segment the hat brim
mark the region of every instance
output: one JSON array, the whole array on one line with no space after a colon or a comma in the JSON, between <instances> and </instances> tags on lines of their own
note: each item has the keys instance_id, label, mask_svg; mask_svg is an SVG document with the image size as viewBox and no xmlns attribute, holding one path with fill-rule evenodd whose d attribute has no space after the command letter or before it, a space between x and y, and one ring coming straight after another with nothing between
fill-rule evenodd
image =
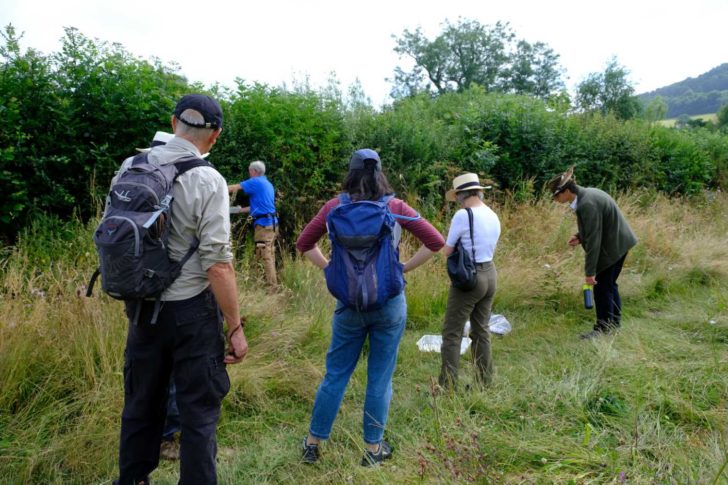
<instances>
[{"instance_id":1,"label":"hat brim","mask_svg":"<svg viewBox=\"0 0 728 485\"><path fill-rule=\"evenodd\" d=\"M458 192L473 190L481 190L485 191L486 190L492 189L492 185L484 186L476 185L478 186L470 186L466 188L462 189L452 189L447 191L445 197L447 201L454 202L458 199L456 197Z\"/></svg>"}]
</instances>

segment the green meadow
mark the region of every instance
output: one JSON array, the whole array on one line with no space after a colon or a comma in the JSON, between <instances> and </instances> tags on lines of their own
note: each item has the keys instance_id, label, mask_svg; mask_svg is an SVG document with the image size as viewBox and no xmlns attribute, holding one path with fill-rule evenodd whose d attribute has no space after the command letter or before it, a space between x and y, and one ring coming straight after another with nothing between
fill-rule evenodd
<instances>
[{"instance_id":1,"label":"green meadow","mask_svg":"<svg viewBox=\"0 0 728 485\"><path fill-rule=\"evenodd\" d=\"M366 375L364 364L355 371L329 442L322 445L322 460L312 467L300 463L300 443L306 432L315 390L323 374L333 303L319 270L291 253L292 240L284 242L281 275L283 290L272 296L262 290L248 240L238 236L236 247L240 304L248 320L249 355L243 363L229 368L232 384L218 429L220 483L334 483L669 483L728 483L728 198L720 193L672 199L651 192L631 192L617 199L641 241L628 257L620 282L624 305L623 329L615 335L584 342L577 335L589 329L594 315L581 306L583 251L565 245L576 224L569 208L548 202L492 202L504 226L496 257L499 286L493 311L506 315L513 327L511 334L493 339L496 378L490 388L464 387L474 380L468 354L462 360L460 392L443 394L432 385L440 364L439 353L420 353L415 343L423 334L437 334L441 328L448 287L442 255L408 276L409 319L394 377L394 394L386 436L395 448L394 458L375 470L361 467L361 424ZM109 483L116 475L119 423L123 399L122 371L126 324L121 303L99 293L90 299L80 295L97 261L90 237L94 226L45 218L23 231L16 245L2 253L0 283L0 484ZM152 476L153 483L177 484L177 463L163 462ZM409 255L416 249L413 240L405 239L403 251ZM436 225L444 230L448 223L444 216Z\"/></svg>"}]
</instances>

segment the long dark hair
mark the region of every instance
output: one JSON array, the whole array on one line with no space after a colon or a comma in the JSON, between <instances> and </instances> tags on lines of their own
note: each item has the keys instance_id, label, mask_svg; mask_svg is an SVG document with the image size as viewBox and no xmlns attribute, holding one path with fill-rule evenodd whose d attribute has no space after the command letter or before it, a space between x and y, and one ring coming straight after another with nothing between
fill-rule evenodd
<instances>
[{"instance_id":1,"label":"long dark hair","mask_svg":"<svg viewBox=\"0 0 728 485\"><path fill-rule=\"evenodd\" d=\"M385 175L380 170L376 170L376 160L365 160L365 168L361 169L351 169L347 174L342 184L342 190L348 193L352 200L378 200L384 196L394 192L389 183Z\"/></svg>"}]
</instances>

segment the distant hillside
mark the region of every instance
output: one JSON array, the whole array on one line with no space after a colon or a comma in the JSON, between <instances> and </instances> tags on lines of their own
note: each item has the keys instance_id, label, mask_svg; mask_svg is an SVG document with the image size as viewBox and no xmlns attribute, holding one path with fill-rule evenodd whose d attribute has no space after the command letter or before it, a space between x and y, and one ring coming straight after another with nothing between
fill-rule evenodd
<instances>
[{"instance_id":1,"label":"distant hillside","mask_svg":"<svg viewBox=\"0 0 728 485\"><path fill-rule=\"evenodd\" d=\"M638 97L645 105L657 96L661 96L668 104L667 118L673 118L683 114L692 115L714 113L723 105L728 103L728 63L725 63L695 78L688 78L684 80L658 89L648 93L640 94Z\"/></svg>"}]
</instances>

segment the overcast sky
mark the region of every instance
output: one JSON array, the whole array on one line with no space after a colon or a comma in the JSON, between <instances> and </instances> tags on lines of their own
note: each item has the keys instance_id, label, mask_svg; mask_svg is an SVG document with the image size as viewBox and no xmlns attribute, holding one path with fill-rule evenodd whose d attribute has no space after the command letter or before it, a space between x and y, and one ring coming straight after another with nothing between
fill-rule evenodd
<instances>
[{"instance_id":1,"label":"overcast sky","mask_svg":"<svg viewBox=\"0 0 728 485\"><path fill-rule=\"evenodd\" d=\"M166 62L177 62L189 80L233 86L236 77L277 86L307 77L314 86L322 86L334 71L344 89L357 78L376 106L386 102L391 85L386 81L397 65L408 65L393 52L393 36L420 26L431 39L438 33L445 18L455 22L460 16L487 24L509 21L517 36L531 42L546 42L560 57L570 90L589 73L602 71L612 55L631 72L631 79L638 93L696 76L728 60L725 23L728 18L728 0L600 0L455 0L429 1L371 0L365 1L335 0L181 1L127 0L1 0L0 21L3 27L9 23L25 33L21 46L36 48L46 53L59 50L64 26L74 26L87 36L122 44L129 51L142 57L156 56Z\"/></svg>"}]
</instances>

